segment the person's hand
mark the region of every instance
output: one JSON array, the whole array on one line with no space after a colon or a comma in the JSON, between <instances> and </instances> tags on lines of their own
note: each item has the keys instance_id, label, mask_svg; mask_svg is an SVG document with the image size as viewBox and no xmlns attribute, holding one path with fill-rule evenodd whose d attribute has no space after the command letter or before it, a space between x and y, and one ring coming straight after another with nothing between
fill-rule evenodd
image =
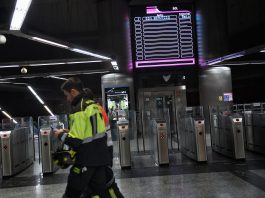
<instances>
[{"instance_id":1,"label":"person's hand","mask_svg":"<svg viewBox=\"0 0 265 198\"><path fill-rule=\"evenodd\" d=\"M69 131L69 129L63 129L63 131L64 133L68 133Z\"/></svg>"},{"instance_id":2,"label":"person's hand","mask_svg":"<svg viewBox=\"0 0 265 198\"><path fill-rule=\"evenodd\" d=\"M58 129L54 130L54 135L57 139L58 137L61 133L66 133L70 130L66 129Z\"/></svg>"}]
</instances>

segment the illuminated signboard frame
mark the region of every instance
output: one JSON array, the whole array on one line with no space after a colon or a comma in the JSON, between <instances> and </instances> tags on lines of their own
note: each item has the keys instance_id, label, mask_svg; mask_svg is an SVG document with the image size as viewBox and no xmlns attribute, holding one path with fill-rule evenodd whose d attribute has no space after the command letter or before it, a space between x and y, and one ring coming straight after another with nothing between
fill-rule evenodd
<instances>
[{"instance_id":1,"label":"illuminated signboard frame","mask_svg":"<svg viewBox=\"0 0 265 198\"><path fill-rule=\"evenodd\" d=\"M130 11L131 40L132 54L134 68L167 67L171 67L191 65L195 65L197 60L197 50L196 39L195 22L192 3L181 3L172 5L146 6L131 6Z\"/></svg>"}]
</instances>

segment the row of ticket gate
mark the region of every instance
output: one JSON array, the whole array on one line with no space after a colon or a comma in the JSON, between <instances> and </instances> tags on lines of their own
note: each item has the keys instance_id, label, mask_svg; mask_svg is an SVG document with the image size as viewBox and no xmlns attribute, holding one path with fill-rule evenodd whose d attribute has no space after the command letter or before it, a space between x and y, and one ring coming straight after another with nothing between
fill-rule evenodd
<instances>
[{"instance_id":1,"label":"row of ticket gate","mask_svg":"<svg viewBox=\"0 0 265 198\"><path fill-rule=\"evenodd\" d=\"M3 130L0 133L0 157L1 173L2 177L8 177L13 175L23 170L33 163L34 159L34 146L33 133L32 122L32 118L28 117L24 118L15 118L12 120L2 119L2 126Z\"/></svg>"},{"instance_id":2,"label":"row of ticket gate","mask_svg":"<svg viewBox=\"0 0 265 198\"><path fill-rule=\"evenodd\" d=\"M245 159L245 144L247 149L264 153L265 149L264 144L265 136L263 130L265 127L265 113L246 112L242 115L225 111L221 112L213 108L210 110L211 140L212 149L217 152L235 159ZM16 128L0 132L1 152L0 158L2 172L2 176L11 176L24 169L28 166L33 163L34 156L33 139L33 129L28 125L21 125L20 128ZM202 114L196 114L196 108L187 108L179 114L178 120L179 126L178 125L181 152L187 156L199 162L203 161L207 161L207 152L205 128L205 121ZM60 128L67 128L67 115L61 115L59 116L45 116L39 117L39 128L40 126L39 138L40 162L41 160L43 174L52 173L59 168L53 163L52 154L58 150L62 145L53 135L53 130ZM169 164L169 150L168 141L169 137L167 120L155 118L150 121L151 139L152 141L151 154L156 164L160 165ZM128 120L118 120L117 125L118 135L120 164L122 168L131 167L131 157L129 124Z\"/></svg>"},{"instance_id":3,"label":"row of ticket gate","mask_svg":"<svg viewBox=\"0 0 265 198\"><path fill-rule=\"evenodd\" d=\"M250 104L239 104L233 105L234 109L235 112L239 113L243 116L244 120L245 140L245 145L248 150L256 152L265 154L265 107L265 103L252 103Z\"/></svg>"}]
</instances>

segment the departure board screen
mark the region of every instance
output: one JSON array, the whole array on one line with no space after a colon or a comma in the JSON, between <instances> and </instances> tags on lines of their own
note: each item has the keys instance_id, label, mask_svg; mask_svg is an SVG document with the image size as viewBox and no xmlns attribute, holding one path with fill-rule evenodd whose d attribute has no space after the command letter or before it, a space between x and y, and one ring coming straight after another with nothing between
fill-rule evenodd
<instances>
[{"instance_id":1,"label":"departure board screen","mask_svg":"<svg viewBox=\"0 0 265 198\"><path fill-rule=\"evenodd\" d=\"M195 63L194 37L193 24L193 19L192 4L181 4L174 6L137 6L131 7L131 38L133 60L135 68L158 67L182 66L189 65L194 65Z\"/></svg>"}]
</instances>

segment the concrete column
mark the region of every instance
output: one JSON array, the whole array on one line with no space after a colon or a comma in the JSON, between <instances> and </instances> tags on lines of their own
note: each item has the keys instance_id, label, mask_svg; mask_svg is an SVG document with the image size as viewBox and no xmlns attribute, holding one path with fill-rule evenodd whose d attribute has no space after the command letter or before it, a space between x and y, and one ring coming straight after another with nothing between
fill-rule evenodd
<instances>
[{"instance_id":1,"label":"concrete column","mask_svg":"<svg viewBox=\"0 0 265 198\"><path fill-rule=\"evenodd\" d=\"M206 124L206 132L210 132L209 108L209 106L215 106L220 105L229 107L232 103L232 90L231 69L228 67L211 67L213 68L209 68L202 71L199 77L199 87L200 99L200 103L204 108L204 113Z\"/></svg>"}]
</instances>

